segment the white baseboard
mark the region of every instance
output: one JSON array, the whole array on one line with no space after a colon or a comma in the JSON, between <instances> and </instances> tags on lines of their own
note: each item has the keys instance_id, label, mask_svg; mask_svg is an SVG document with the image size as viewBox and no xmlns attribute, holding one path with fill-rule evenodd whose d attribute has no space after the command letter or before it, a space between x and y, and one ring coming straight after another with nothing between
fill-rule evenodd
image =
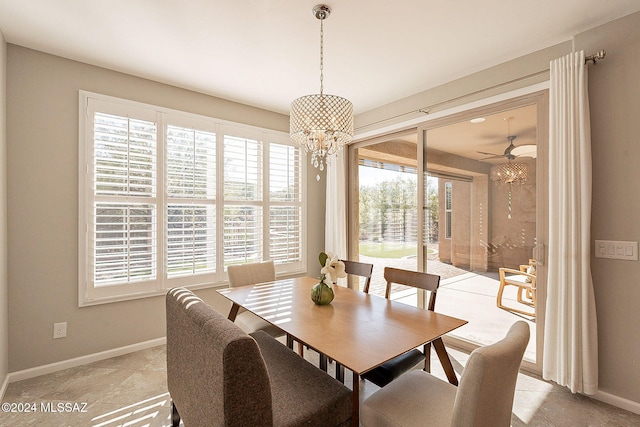
<instances>
[{"instance_id":1,"label":"white baseboard","mask_svg":"<svg viewBox=\"0 0 640 427\"><path fill-rule=\"evenodd\" d=\"M2 400L4 399L4 395L8 385L9 381L9 375L5 376L5 377L1 387L0 388L0 400Z\"/></svg>"},{"instance_id":2,"label":"white baseboard","mask_svg":"<svg viewBox=\"0 0 640 427\"><path fill-rule=\"evenodd\" d=\"M595 395L585 395L585 396L631 412L640 415L640 403L599 390ZM468 353L477 347L477 346L456 338L445 336L443 338L447 347ZM523 372L533 374L541 377L541 373L538 371L537 366L524 360L520 369Z\"/></svg>"},{"instance_id":3,"label":"white baseboard","mask_svg":"<svg viewBox=\"0 0 640 427\"><path fill-rule=\"evenodd\" d=\"M640 415L640 402L636 402L608 393L601 391L599 391L594 395L587 396L592 398L611 405Z\"/></svg>"},{"instance_id":4,"label":"white baseboard","mask_svg":"<svg viewBox=\"0 0 640 427\"><path fill-rule=\"evenodd\" d=\"M71 359L37 367L15 372L9 373L3 385L0 396L4 396L7 384L31 378L90 363L130 353L165 344L167 339L165 337L156 339L92 354Z\"/></svg>"}]
</instances>

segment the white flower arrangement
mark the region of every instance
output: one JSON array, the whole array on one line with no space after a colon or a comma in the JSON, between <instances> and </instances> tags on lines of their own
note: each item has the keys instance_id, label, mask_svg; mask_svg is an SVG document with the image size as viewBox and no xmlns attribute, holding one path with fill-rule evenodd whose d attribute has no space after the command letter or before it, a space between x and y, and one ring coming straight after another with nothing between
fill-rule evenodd
<instances>
[{"instance_id":1,"label":"white flower arrangement","mask_svg":"<svg viewBox=\"0 0 640 427\"><path fill-rule=\"evenodd\" d=\"M338 278L342 278L346 277L345 266L343 262L338 259L337 255L330 252L321 252L319 256L319 260L322 267L321 272L322 276L322 280L326 285L330 286L337 281Z\"/></svg>"}]
</instances>

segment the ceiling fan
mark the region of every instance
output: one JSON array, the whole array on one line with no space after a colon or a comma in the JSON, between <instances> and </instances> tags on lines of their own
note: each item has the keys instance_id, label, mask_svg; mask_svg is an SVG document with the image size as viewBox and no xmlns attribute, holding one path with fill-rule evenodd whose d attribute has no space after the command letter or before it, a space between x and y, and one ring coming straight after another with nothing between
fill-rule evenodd
<instances>
[{"instance_id":1,"label":"ceiling fan","mask_svg":"<svg viewBox=\"0 0 640 427\"><path fill-rule=\"evenodd\" d=\"M511 135L506 137L509 142L509 146L505 149L503 154L501 155L486 152L478 151L478 153L482 154L490 156L479 160L497 159L503 157L509 160L513 160L517 157L511 152L517 147L513 144L513 140L518 136Z\"/></svg>"},{"instance_id":2,"label":"ceiling fan","mask_svg":"<svg viewBox=\"0 0 640 427\"><path fill-rule=\"evenodd\" d=\"M516 147L513 142L518 137L514 135L510 135L509 124L511 117L507 117L503 119L507 122L508 131L507 129L507 139L509 142L508 146L501 155L493 153L478 151L478 153L490 156L479 160L499 159L504 157L510 161L516 159L516 157L531 157L536 158L537 152L537 145L524 145Z\"/></svg>"}]
</instances>

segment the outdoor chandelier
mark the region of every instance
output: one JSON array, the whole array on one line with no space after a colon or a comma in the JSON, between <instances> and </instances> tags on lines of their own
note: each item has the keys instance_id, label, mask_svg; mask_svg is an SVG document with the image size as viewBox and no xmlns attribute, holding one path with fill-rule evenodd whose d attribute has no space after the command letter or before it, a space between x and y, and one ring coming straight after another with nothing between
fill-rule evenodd
<instances>
[{"instance_id":1,"label":"outdoor chandelier","mask_svg":"<svg viewBox=\"0 0 640 427\"><path fill-rule=\"evenodd\" d=\"M303 96L294 100L291 105L290 118L290 136L292 141L311 153L311 163L322 172L330 157L338 153L345 145L351 141L353 134L353 106L351 102L344 98L323 93L323 21L330 15L330 8L325 5L316 5L313 9L314 16L320 20L320 93L316 94ZM315 179L320 180L319 173Z\"/></svg>"},{"instance_id":2,"label":"outdoor chandelier","mask_svg":"<svg viewBox=\"0 0 640 427\"><path fill-rule=\"evenodd\" d=\"M490 179L499 187L508 186L508 219L512 218L511 214L512 210L512 187L515 185L521 185L526 182L528 169L527 164L523 163L512 163L512 160L517 157L511 153L515 147L512 142L517 136L508 135L507 138L510 144L505 152L504 156L508 159L508 163L496 165L492 166L490 172ZM508 119L504 119L508 122Z\"/></svg>"},{"instance_id":3,"label":"outdoor chandelier","mask_svg":"<svg viewBox=\"0 0 640 427\"><path fill-rule=\"evenodd\" d=\"M495 182L497 186L502 187L508 185L520 185L527 181L528 165L524 163L511 163L510 160L507 164L493 165L490 172L491 176L491 180Z\"/></svg>"}]
</instances>

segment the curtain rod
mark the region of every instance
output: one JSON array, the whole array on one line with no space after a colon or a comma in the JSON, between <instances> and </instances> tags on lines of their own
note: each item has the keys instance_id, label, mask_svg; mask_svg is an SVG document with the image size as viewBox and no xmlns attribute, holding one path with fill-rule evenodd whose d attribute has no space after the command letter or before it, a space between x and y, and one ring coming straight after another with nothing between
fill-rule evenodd
<instances>
[{"instance_id":1,"label":"curtain rod","mask_svg":"<svg viewBox=\"0 0 640 427\"><path fill-rule=\"evenodd\" d=\"M356 130L364 128L408 115L418 113L429 114L432 109L449 103L475 95L498 88L515 83L547 73L549 70L548 68L543 70L523 76L504 82L469 93L443 101L415 110L404 113L388 118L373 122L357 128ZM601 50L593 54L585 57L585 64L591 61L595 64L597 60L601 60L605 58L606 54L606 50Z\"/></svg>"},{"instance_id":2,"label":"curtain rod","mask_svg":"<svg viewBox=\"0 0 640 427\"><path fill-rule=\"evenodd\" d=\"M606 54L606 50L601 50L591 55L586 56L585 59L585 64L590 61L592 61L595 65L597 60L601 60L605 58Z\"/></svg>"}]
</instances>

